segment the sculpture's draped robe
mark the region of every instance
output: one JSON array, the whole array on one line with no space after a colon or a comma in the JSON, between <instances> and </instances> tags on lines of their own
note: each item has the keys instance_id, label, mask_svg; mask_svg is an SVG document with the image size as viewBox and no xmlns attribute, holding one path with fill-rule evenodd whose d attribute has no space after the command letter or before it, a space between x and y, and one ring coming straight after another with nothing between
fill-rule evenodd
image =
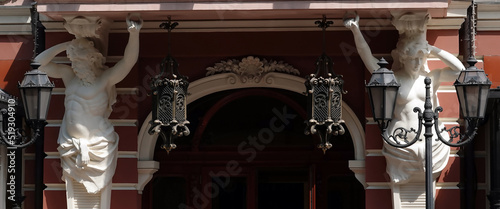
<instances>
[{"instance_id":1,"label":"sculpture's draped robe","mask_svg":"<svg viewBox=\"0 0 500 209\"><path fill-rule=\"evenodd\" d=\"M78 139L71 137L67 130L66 123L66 113L63 119L60 129L58 140L59 145L58 150L61 156L61 165L63 169L63 180L72 179L84 185L88 193L97 193L106 186L110 185L116 168L117 160L118 142L119 138L108 118L112 110L111 107L114 103L116 98L116 90L114 86L106 88L109 97L108 101L103 103L102 108L106 109L105 118L100 122L98 130L91 130L91 135L89 139L82 139L87 140L90 160L87 165L83 168L77 165L80 157L80 148ZM76 101L83 106L84 110L87 114L91 111L83 98L73 95L66 95L65 104L69 101Z\"/></svg>"},{"instance_id":2,"label":"sculpture's draped robe","mask_svg":"<svg viewBox=\"0 0 500 209\"><path fill-rule=\"evenodd\" d=\"M403 183L408 181L416 175L424 176L425 167L425 142L422 140L407 148L396 148L384 142L383 154L387 161L387 172L390 176L393 183ZM440 141L436 141L432 138L432 168L433 174L441 172L447 164L449 156L450 148Z\"/></svg>"}]
</instances>

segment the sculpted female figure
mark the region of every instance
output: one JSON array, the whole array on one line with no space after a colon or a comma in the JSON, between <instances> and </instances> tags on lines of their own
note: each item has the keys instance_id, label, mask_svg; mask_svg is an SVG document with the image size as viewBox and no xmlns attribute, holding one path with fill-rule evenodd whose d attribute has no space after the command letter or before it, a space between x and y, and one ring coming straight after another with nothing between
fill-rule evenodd
<instances>
[{"instance_id":1,"label":"sculpted female figure","mask_svg":"<svg viewBox=\"0 0 500 209\"><path fill-rule=\"evenodd\" d=\"M400 34L396 48L391 52L394 62L392 66L396 78L401 85L397 99L392 121L386 131L391 135L396 128L401 127L408 129L413 128L418 129L418 115L412 111L415 106L423 109L425 97L425 87L424 80L426 76L432 79L431 89L433 108L439 106L436 92L441 82L450 82L456 80L461 70L465 70L463 64L453 55L436 47L429 45L426 39L426 24L429 18L427 14L417 13L407 13L400 15L394 15L392 22ZM393 183L404 183L415 180L419 181L424 179L425 155L424 139L407 148L395 148L384 142L383 153L387 162L387 171ZM344 18L344 25L352 31L358 52L367 69L372 72L380 68L377 64L378 60L371 54L371 50L361 34L357 18ZM432 150L433 160L433 173L435 178L447 164L450 148L443 143L433 140ZM437 57L449 67L441 69L429 70L426 59L430 56ZM416 135L412 133L407 136L412 140Z\"/></svg>"},{"instance_id":2,"label":"sculpted female figure","mask_svg":"<svg viewBox=\"0 0 500 209\"><path fill-rule=\"evenodd\" d=\"M63 170L63 179L66 183L68 208L78 208L73 201L75 197L73 190L79 183L83 185L87 193L100 195L99 208L105 209L109 208L109 201L111 193L111 181L115 171L117 159L118 136L108 118L112 110L111 108L116 98L115 84L125 78L137 61L139 50L139 32L143 21L136 22L127 20L129 35L129 40L124 53L123 59L110 68L104 66L105 58L95 47L91 37L81 36L69 42L59 44L48 49L35 58L35 61L41 64L39 69L46 72L50 77L61 78L65 86L65 111L58 139L58 150L61 156L61 163ZM51 61L55 56L65 50L72 65L57 64Z\"/></svg>"}]
</instances>

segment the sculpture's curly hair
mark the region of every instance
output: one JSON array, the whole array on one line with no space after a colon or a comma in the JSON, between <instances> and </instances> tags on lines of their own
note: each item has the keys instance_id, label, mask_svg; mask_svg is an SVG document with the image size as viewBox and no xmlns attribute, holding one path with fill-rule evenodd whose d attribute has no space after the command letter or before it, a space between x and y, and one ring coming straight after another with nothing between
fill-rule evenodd
<instances>
[{"instance_id":1,"label":"sculpture's curly hair","mask_svg":"<svg viewBox=\"0 0 500 209\"><path fill-rule=\"evenodd\" d=\"M78 75L86 82L90 83L97 77L101 75L102 71L108 68L108 67L104 65L105 61L105 57L94 47L94 43L92 40L85 38L78 38L71 41L66 50L67 56L74 65L77 62L85 62L89 63L89 69L82 68L81 66L73 66L73 68Z\"/></svg>"}]
</instances>

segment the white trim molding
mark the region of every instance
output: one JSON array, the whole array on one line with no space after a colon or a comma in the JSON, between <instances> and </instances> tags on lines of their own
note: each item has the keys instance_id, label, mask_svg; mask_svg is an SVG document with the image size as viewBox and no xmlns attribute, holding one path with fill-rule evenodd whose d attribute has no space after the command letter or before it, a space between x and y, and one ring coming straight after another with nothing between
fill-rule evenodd
<instances>
[{"instance_id":1,"label":"white trim molding","mask_svg":"<svg viewBox=\"0 0 500 209\"><path fill-rule=\"evenodd\" d=\"M31 6L0 6L0 35L32 35L31 26L31 15L30 10Z\"/></svg>"}]
</instances>

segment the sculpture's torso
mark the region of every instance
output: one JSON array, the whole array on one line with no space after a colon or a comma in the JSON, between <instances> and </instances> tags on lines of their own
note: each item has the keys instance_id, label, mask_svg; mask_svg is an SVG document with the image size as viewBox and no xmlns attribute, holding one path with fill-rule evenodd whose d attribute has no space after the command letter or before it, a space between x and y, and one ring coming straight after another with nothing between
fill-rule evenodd
<instances>
[{"instance_id":1,"label":"sculpture's torso","mask_svg":"<svg viewBox=\"0 0 500 209\"><path fill-rule=\"evenodd\" d=\"M399 71L394 74L401 85L399 91L393 116L393 119L388 128L386 134L391 135L399 134L400 132L393 132L400 127L410 130L412 128L418 132L419 124L418 113L413 111L416 106L423 112L424 108L426 92L424 80L430 74L424 73L419 73L412 77L407 72ZM383 153L388 162L387 166L387 170L391 175L392 180L397 183L411 181L414 177L418 178L422 177L421 173L424 171L423 164L425 157L425 140L421 140L406 148L396 148L384 143L384 148ZM432 161L433 171L440 172L447 163L447 156L449 153L449 148L440 142L431 139L432 147L432 154L435 159ZM438 104L435 89L439 81L434 81L431 75L432 84L430 86L430 93L432 106L433 110ZM416 137L416 132L410 132L407 136L407 141L411 141ZM418 138L424 139L424 127L422 127L422 132ZM448 138L446 132L442 138ZM443 126L440 122L439 126L440 130ZM397 138L398 142L403 139ZM435 137L435 132L433 128L433 134Z\"/></svg>"},{"instance_id":2,"label":"sculpture's torso","mask_svg":"<svg viewBox=\"0 0 500 209\"><path fill-rule=\"evenodd\" d=\"M67 130L70 136L76 138L85 138L89 139L93 135L92 132L106 127L100 127L107 118L104 117L107 110L109 98L105 87L104 82L100 82L99 77L92 85L84 85L82 81L77 77L75 76L71 82L67 83L65 94L65 106L66 110L64 119L65 121Z\"/></svg>"},{"instance_id":3,"label":"sculpture's torso","mask_svg":"<svg viewBox=\"0 0 500 209\"><path fill-rule=\"evenodd\" d=\"M424 110L425 94L425 85L424 81L425 77L424 75L419 75L415 79L409 76L401 75L405 72L397 72L396 75L398 82L402 84L399 89L398 95L394 112L393 116L393 120L389 128L391 134L395 127L403 127L408 129L411 128L418 129L418 114L413 111L414 107L419 107L422 111ZM433 92L432 84L431 87L431 101L437 101L436 100L436 96ZM433 103L433 107L435 108L434 102Z\"/></svg>"}]
</instances>

